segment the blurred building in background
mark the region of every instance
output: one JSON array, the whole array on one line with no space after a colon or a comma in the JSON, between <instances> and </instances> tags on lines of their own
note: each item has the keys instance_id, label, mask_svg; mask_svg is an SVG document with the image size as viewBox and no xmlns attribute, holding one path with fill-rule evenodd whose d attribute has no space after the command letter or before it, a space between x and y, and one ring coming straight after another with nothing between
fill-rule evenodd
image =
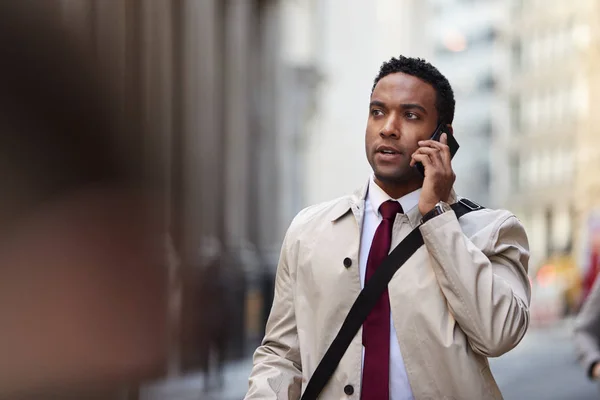
<instances>
[{"instance_id":1,"label":"blurred building in background","mask_svg":"<svg viewBox=\"0 0 600 400\"><path fill-rule=\"evenodd\" d=\"M499 34L509 22L507 1L501 0L477 1L455 0L440 1L432 0L435 11L428 25L435 41L433 64L448 78L455 92L456 104L456 112L453 127L461 148L452 162L457 176L456 189L459 194L491 207L501 204L492 194L495 183L492 178L494 165L494 151L492 145L495 137L503 137L506 133L506 108L504 100L498 88L511 77L507 68L509 63L507 46Z\"/></svg>"},{"instance_id":2,"label":"blurred building in background","mask_svg":"<svg viewBox=\"0 0 600 400\"><path fill-rule=\"evenodd\" d=\"M202 363L202 344L210 333L198 334L225 317L228 335L227 358L246 357L261 337L273 290L272 282L280 244L287 225L300 206L301 161L296 150L310 104L310 88L316 77L309 59L281 45L282 36L296 14L286 14L287 3L300 8L299 2L270 0L118 0L52 0L57 2L68 28L98 54L99 61L117 82L119 92L116 98L125 118L133 115L145 131L161 142L159 154L147 154L144 149L144 138L140 138L140 150L144 158L160 159L160 166L148 175L166 197L165 219L171 240L171 260L177 259L179 267L171 275L173 312L177 313L172 352L175 370L195 368ZM209 291L217 298L204 299L201 292L208 293L207 286L223 289ZM310 25L305 26L294 34L304 35L310 31ZM205 268L216 263L219 268L203 275Z\"/></svg>"},{"instance_id":3,"label":"blurred building in background","mask_svg":"<svg viewBox=\"0 0 600 400\"><path fill-rule=\"evenodd\" d=\"M373 81L384 61L399 55L428 57L432 54L428 35L423 32L429 13L429 2L418 0L376 0L372 1L352 0L313 1L313 12L315 16L312 51L320 78L314 112L311 117L306 135L301 143L304 154L304 193L303 206L313 204L351 193L366 182L371 170L367 161L364 148L364 138L368 114L368 105Z\"/></svg>"},{"instance_id":4,"label":"blurred building in background","mask_svg":"<svg viewBox=\"0 0 600 400\"><path fill-rule=\"evenodd\" d=\"M319 11L323 3L318 0L284 0L282 4L282 33L281 46L283 70L279 87L282 101L282 114L279 120L281 124L280 131L285 132L283 138L291 152L278 154L281 160L279 165L289 170L286 175L293 178L283 182L281 202L285 214L289 222L304 206L307 162L307 133L316 112L317 92L322 79L321 72L317 64L317 50L322 39L321 34L324 22Z\"/></svg>"},{"instance_id":5,"label":"blurred building in background","mask_svg":"<svg viewBox=\"0 0 600 400\"><path fill-rule=\"evenodd\" d=\"M573 25L571 34L574 42L574 58L581 61L577 78L575 92L578 98L573 100L578 105L575 114L579 119L579 123L574 125L576 134L575 167L575 208L576 236L575 247L578 264L583 268L589 271L591 262L590 254L600 252L600 231L599 227L600 205L600 176L597 172L600 168L600 116L595 110L596 105L600 103L600 28L598 24L598 15L600 15L600 2L591 0L583 2L573 14Z\"/></svg>"},{"instance_id":6,"label":"blurred building in background","mask_svg":"<svg viewBox=\"0 0 600 400\"><path fill-rule=\"evenodd\" d=\"M510 4L512 22L504 39L510 43L512 79L505 91L510 111L510 133L494 146L503 162L498 164L505 172L505 184L497 186L498 191L495 196L522 218L528 230L532 257L531 268L533 273L546 258L559 254L569 254L580 246L574 246L581 228L585 223L590 209L600 201L597 190L598 180L591 171L598 167L598 156L591 138L598 137L598 129L592 121L593 89L598 86L595 70L599 67L597 51L591 51L592 28L597 24L596 1L565 2L515 1Z\"/></svg>"}]
</instances>

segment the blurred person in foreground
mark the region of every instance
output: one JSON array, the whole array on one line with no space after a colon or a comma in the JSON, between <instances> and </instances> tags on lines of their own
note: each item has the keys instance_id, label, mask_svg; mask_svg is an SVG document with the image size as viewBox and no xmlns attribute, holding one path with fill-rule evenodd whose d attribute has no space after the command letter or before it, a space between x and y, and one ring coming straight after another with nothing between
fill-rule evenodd
<instances>
[{"instance_id":1,"label":"blurred person in foreground","mask_svg":"<svg viewBox=\"0 0 600 400\"><path fill-rule=\"evenodd\" d=\"M583 305L575 321L574 338L575 346L580 362L585 369L587 376L591 379L600 380L600 280L596 280L589 295Z\"/></svg>"},{"instance_id":2,"label":"blurred person in foreground","mask_svg":"<svg viewBox=\"0 0 600 400\"><path fill-rule=\"evenodd\" d=\"M159 210L143 184L137 161L126 144L141 145L133 136L135 128L122 126L112 107L111 95L92 61L61 29L43 2L1 1L0 7L0 171L2 186L0 208L0 399L122 398L120 389L161 373L165 363L166 336L165 285L155 212Z\"/></svg>"},{"instance_id":3,"label":"blurred person in foreground","mask_svg":"<svg viewBox=\"0 0 600 400\"><path fill-rule=\"evenodd\" d=\"M374 257L388 254L412 229L419 227L425 243L399 270L351 343L332 377L319 398L326 399L498 399L503 398L489 369L488 358L500 356L516 346L528 329L530 290L527 274L529 254L526 233L518 219L508 211L484 209L466 214L459 221L449 205L457 201L453 186L455 179L445 134L440 142L428 140L440 122L446 125L451 135L455 104L453 92L447 79L433 66L420 59L401 57L384 62L375 80L369 102L365 149L373 173L364 186L352 195L307 208L294 219L284 240L276 278L274 302L262 344L255 353L246 399L298 399L339 329L365 282L379 264ZM421 161L425 169L424 177L412 166ZM382 248L386 235L388 248Z\"/></svg>"}]
</instances>

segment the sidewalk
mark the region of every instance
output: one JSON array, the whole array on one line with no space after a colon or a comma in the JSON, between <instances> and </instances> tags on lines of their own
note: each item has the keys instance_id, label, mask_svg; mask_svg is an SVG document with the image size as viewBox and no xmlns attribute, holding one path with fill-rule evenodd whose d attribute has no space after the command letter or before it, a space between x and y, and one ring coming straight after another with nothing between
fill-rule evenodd
<instances>
[{"instance_id":1,"label":"sidewalk","mask_svg":"<svg viewBox=\"0 0 600 400\"><path fill-rule=\"evenodd\" d=\"M229 363L225 366L224 376L225 382L223 390L203 392L203 377L201 373L193 373L182 377L172 378L146 386L141 390L140 400L242 400L248 388L248 379L252 366L252 358L247 358L240 361ZM535 360L529 360L530 355L521 360L520 355L525 354L529 355L548 352L556 342L565 343L570 343L573 321L573 317L568 317L563 319L559 319L545 328L531 328L520 345L508 355L497 359L490 360L493 370L499 374L500 382L510 378L515 365L510 359L518 358L518 364L529 362L535 362Z\"/></svg>"},{"instance_id":2,"label":"sidewalk","mask_svg":"<svg viewBox=\"0 0 600 400\"><path fill-rule=\"evenodd\" d=\"M146 386L141 390L140 397L141 400L228 400L240 400L245 396L248 386L248 379L252 366L252 359L248 358L243 360L230 363L225 367L224 376L225 383L222 390L203 392L203 377L201 373L195 373L180 377L169 379Z\"/></svg>"}]
</instances>

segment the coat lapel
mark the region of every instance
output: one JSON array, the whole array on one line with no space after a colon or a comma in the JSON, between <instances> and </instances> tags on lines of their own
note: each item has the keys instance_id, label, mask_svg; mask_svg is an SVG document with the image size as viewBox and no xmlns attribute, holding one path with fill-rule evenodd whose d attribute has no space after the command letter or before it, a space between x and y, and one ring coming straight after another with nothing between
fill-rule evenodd
<instances>
[{"instance_id":1,"label":"coat lapel","mask_svg":"<svg viewBox=\"0 0 600 400\"><path fill-rule=\"evenodd\" d=\"M338 203L335 207L332 213L332 222L336 222L350 211L352 212L359 226L362 227L362 221L364 213L364 207L366 196L368 189L368 180L367 183L357 190L351 195Z\"/></svg>"}]
</instances>

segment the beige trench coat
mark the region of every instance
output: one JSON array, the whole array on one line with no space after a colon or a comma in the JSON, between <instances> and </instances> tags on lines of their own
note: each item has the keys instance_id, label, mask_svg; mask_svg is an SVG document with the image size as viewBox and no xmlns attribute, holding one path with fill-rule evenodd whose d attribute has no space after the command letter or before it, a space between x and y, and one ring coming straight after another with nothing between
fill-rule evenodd
<instances>
[{"instance_id":1,"label":"beige trench coat","mask_svg":"<svg viewBox=\"0 0 600 400\"><path fill-rule=\"evenodd\" d=\"M447 212L428 221L420 227L425 243L398 271L388 285L393 322L415 400L462 399L469 400L502 399L501 394L490 371L487 358L499 356L515 347L525 334L529 321L530 288L527 273L529 254L525 230L516 217L507 211L485 209L467 214L458 221L453 212ZM366 186L355 194L304 209L293 221L284 240L276 278L274 302L262 344L256 351L246 399L299 399L310 377L333 340L361 289L359 274L359 247ZM360 399L362 334L359 330L322 394L321 399ZM420 223L421 216L416 206L405 215L396 218L393 229L392 248ZM527 299L515 295L509 282L495 273L501 270L508 273ZM353 261L348 269L343 263L347 257ZM453 192L451 202L457 201Z\"/></svg>"}]
</instances>

